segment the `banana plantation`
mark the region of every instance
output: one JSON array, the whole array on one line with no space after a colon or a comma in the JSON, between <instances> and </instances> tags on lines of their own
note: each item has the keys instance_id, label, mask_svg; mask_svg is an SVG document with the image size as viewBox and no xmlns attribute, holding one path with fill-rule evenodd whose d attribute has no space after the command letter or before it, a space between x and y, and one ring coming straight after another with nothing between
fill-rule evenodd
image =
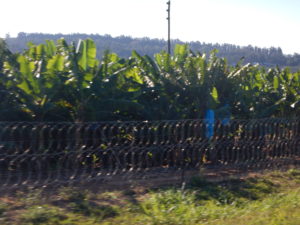
<instances>
[{"instance_id":1,"label":"banana plantation","mask_svg":"<svg viewBox=\"0 0 300 225\"><path fill-rule=\"evenodd\" d=\"M244 65L242 61L236 65L229 65L224 58L216 58L216 52L207 55L191 51L187 45L175 45L172 56L163 51L153 57L140 55L134 50L130 58L121 58L116 54L107 51L100 61L96 56L96 47L92 39L82 40L76 45L73 43L69 44L62 39L55 43L49 40L40 45L28 44L28 48L21 53L11 53L4 42L0 40L0 121L67 121L74 122L107 121L199 119L204 118L206 110L213 109L217 118L248 119L253 118L300 117L300 72L293 73L287 68L283 69L277 68L267 69L258 65Z\"/></svg>"}]
</instances>

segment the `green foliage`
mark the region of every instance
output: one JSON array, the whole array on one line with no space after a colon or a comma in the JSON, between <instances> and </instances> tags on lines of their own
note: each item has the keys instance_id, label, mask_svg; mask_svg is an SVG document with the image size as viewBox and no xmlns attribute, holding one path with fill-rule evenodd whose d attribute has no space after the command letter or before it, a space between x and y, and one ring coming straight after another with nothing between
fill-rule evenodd
<instances>
[{"instance_id":1,"label":"green foliage","mask_svg":"<svg viewBox=\"0 0 300 225\"><path fill-rule=\"evenodd\" d=\"M207 109L215 109L217 117L223 115L226 107L226 115L236 118L283 117L294 117L299 116L300 97L300 72L292 73L288 68L284 69L277 68L269 69L248 64L243 66L240 62L234 67L229 66L226 60L216 56L217 52L213 51L209 56L191 51L187 45L175 45L174 55L169 55L165 51L155 55L154 59L148 56L141 56L134 50L128 60L106 51L101 61L97 59L97 49L93 40L89 39L79 41L78 45L69 44L61 38L56 44L52 41L48 41L44 44L36 45L29 43L28 48L23 53L15 54L10 53L2 40L0 44L0 87L1 109L0 120L68 121L73 121L138 120L183 119L203 118Z\"/></svg>"}]
</instances>

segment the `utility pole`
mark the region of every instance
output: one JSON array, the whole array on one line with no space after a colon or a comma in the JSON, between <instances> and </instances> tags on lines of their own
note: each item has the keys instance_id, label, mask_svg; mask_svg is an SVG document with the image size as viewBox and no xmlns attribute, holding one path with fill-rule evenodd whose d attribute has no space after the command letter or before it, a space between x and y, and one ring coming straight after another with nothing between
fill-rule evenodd
<instances>
[{"instance_id":1,"label":"utility pole","mask_svg":"<svg viewBox=\"0 0 300 225\"><path fill-rule=\"evenodd\" d=\"M168 24L168 54L171 54L171 47L170 32L170 12L171 6L171 2L170 0L167 2L168 8L167 10L168 14L168 18L167 16Z\"/></svg>"}]
</instances>

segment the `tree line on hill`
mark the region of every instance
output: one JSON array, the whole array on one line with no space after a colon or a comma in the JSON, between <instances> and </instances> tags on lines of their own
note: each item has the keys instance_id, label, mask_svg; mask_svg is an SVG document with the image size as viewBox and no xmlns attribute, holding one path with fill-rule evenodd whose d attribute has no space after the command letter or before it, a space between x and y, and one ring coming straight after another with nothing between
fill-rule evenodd
<instances>
[{"instance_id":1,"label":"tree line on hill","mask_svg":"<svg viewBox=\"0 0 300 225\"><path fill-rule=\"evenodd\" d=\"M121 57L126 58L130 56L133 49L134 49L142 55L147 55L151 57L163 50L166 50L166 41L157 39L143 38L134 38L126 36L112 37L110 35L86 34L54 34L32 33L28 33L20 32L17 37L11 37L7 36L5 40L9 48L13 52L21 52L27 48L27 44L31 42L34 44L41 44L45 42L45 40L58 40L63 37L68 43L75 42L77 43L79 39L85 39L89 38L93 39L97 47L97 56L99 60L103 56L104 52L108 50L117 54ZM189 42L188 44L192 51L209 54L212 50L217 49L218 51L217 56L226 58L230 65L234 65L242 59L245 64L247 63L258 64L268 67L272 67L276 66L283 67L289 66L293 71L300 69L300 54L287 55L283 54L282 49L273 47L269 48L263 48L255 47L250 45L246 46L241 46L229 44L216 44L196 42ZM172 45L181 44L186 44L179 40L172 40Z\"/></svg>"}]
</instances>

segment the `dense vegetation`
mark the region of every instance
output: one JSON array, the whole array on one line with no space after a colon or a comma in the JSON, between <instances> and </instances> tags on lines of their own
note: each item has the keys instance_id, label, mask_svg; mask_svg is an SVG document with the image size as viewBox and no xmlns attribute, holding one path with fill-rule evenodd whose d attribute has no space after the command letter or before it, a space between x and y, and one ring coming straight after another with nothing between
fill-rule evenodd
<instances>
[{"instance_id":1,"label":"dense vegetation","mask_svg":"<svg viewBox=\"0 0 300 225\"><path fill-rule=\"evenodd\" d=\"M59 39L56 45L53 40L39 45L29 44L28 49L21 53L11 53L5 43L1 40L0 55L0 120L4 121L89 121L112 120L150 120L173 119L203 118L207 109L214 109L218 118L230 116L234 118L280 117L294 117L300 115L300 72L292 73L288 68L282 69L278 67L270 69L249 64L244 65L240 62L231 67L224 58L218 58L213 50L209 56L191 51L187 45L176 45L172 55L162 52L155 55L154 59L146 55L142 56L134 50L129 58L121 58L117 54L106 51L101 60L97 60L97 49L95 43L90 38L79 42L76 47L74 43L69 44L63 39Z\"/></svg>"},{"instance_id":2,"label":"dense vegetation","mask_svg":"<svg viewBox=\"0 0 300 225\"><path fill-rule=\"evenodd\" d=\"M28 42L31 42L35 44L42 44L46 40L58 40L63 37L68 42L66 43L76 42L80 39L85 39L89 38L93 39L97 47L97 55L99 59L103 56L103 52L107 49L118 54L121 58L127 58L131 55L131 51L134 49L142 55L148 55L152 57L154 54L159 53L162 49L166 49L167 44L164 40L145 38L133 38L126 36L112 37L109 35L102 35L72 34L53 34L31 33L20 32L17 37L11 37L7 36L6 41L10 49L14 52L22 52L26 47ZM227 58L229 65L234 65L242 58L244 58L244 63L251 63L253 64L258 63L265 66L270 67L277 65L282 68L287 66L291 67L293 71L295 71L300 68L300 54L284 55L281 49L273 47L269 48L261 48L249 45L250 46L240 46L229 44L216 44L196 42L191 42L187 45L194 51L209 54L214 48L218 50L217 56ZM172 45L181 44L186 44L179 40L172 40Z\"/></svg>"}]
</instances>

